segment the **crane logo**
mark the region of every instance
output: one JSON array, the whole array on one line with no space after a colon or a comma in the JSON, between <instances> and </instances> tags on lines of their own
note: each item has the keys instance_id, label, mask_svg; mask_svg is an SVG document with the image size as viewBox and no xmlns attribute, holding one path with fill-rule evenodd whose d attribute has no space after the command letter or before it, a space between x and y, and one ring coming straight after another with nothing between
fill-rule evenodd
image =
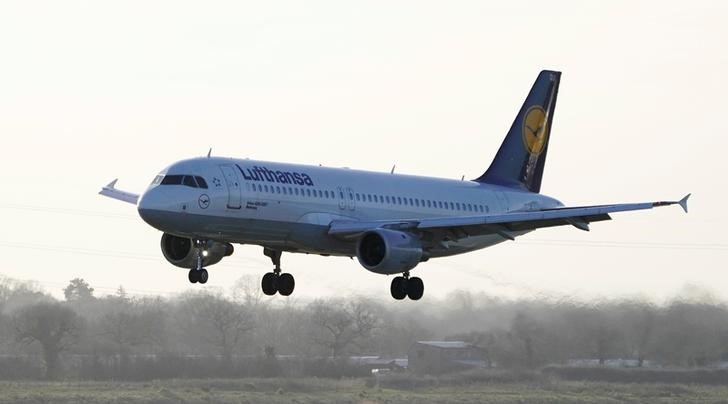
<instances>
[{"instance_id":1,"label":"crane logo","mask_svg":"<svg viewBox=\"0 0 728 404\"><path fill-rule=\"evenodd\" d=\"M547 123L545 110L539 105L536 105L529 108L526 112L523 121L523 139L526 150L533 155L539 155L543 150L547 142L546 127Z\"/></svg>"}]
</instances>

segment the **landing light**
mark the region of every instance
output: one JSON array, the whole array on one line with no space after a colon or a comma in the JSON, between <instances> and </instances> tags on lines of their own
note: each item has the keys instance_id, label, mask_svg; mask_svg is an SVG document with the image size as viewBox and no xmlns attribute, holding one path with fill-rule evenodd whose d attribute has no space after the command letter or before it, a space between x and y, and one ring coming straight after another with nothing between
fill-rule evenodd
<instances>
[{"instance_id":1,"label":"landing light","mask_svg":"<svg viewBox=\"0 0 728 404\"><path fill-rule=\"evenodd\" d=\"M207 250L203 250L202 254L205 258L206 257L208 256L208 252Z\"/></svg>"}]
</instances>

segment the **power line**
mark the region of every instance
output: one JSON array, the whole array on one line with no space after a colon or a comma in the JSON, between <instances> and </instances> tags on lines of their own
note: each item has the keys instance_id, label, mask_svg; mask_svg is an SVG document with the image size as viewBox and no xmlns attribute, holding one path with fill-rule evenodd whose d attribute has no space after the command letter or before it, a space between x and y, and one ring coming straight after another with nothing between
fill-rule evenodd
<instances>
[{"instance_id":1,"label":"power line","mask_svg":"<svg viewBox=\"0 0 728 404\"><path fill-rule=\"evenodd\" d=\"M46 245L31 243L8 242L0 241L0 246L12 248L38 250L76 254L94 256L108 257L139 260L160 262L161 257L157 254L143 254L132 252L114 251L110 251L73 247L66 246ZM226 261L236 262L247 261L251 261L259 264L263 262L267 263L268 261L261 258L248 257L243 255L226 257Z\"/></svg>"},{"instance_id":2,"label":"power line","mask_svg":"<svg viewBox=\"0 0 728 404\"><path fill-rule=\"evenodd\" d=\"M78 209L74 209L54 207L41 206L14 204L0 204L1 209L21 210L39 212L54 213L93 217L104 217L131 220L136 220L136 217L132 215L118 214L107 212L94 211Z\"/></svg>"},{"instance_id":3,"label":"power line","mask_svg":"<svg viewBox=\"0 0 728 404\"><path fill-rule=\"evenodd\" d=\"M654 249L691 250L708 250L723 251L728 250L728 244L714 243L686 243L680 242L676 243L666 242L621 241L597 240L559 240L537 239L518 241L522 244L542 245L565 246L594 247L601 248L631 248Z\"/></svg>"}]
</instances>

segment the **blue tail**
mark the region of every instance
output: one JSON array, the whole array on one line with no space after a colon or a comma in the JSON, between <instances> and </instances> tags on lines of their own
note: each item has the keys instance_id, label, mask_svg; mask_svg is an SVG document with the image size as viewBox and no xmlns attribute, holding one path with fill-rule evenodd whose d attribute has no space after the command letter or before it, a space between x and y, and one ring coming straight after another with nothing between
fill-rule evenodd
<instances>
[{"instance_id":1,"label":"blue tail","mask_svg":"<svg viewBox=\"0 0 728 404\"><path fill-rule=\"evenodd\" d=\"M524 189L538 193L540 189L550 135L560 79L560 72L545 70L541 71L488 170L474 181L485 183L495 184Z\"/></svg>"}]
</instances>

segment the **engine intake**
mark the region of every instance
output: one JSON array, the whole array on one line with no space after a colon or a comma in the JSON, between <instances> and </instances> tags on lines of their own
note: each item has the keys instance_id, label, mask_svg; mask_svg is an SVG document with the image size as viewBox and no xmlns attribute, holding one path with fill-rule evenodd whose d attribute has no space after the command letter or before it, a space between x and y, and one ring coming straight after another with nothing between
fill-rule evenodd
<instances>
[{"instance_id":1,"label":"engine intake","mask_svg":"<svg viewBox=\"0 0 728 404\"><path fill-rule=\"evenodd\" d=\"M414 268L423 258L422 243L411 234L389 229L377 229L365 233L359 240L357 247L357 257L361 265L370 271L382 274L394 274L403 272Z\"/></svg>"},{"instance_id":2,"label":"engine intake","mask_svg":"<svg viewBox=\"0 0 728 404\"><path fill-rule=\"evenodd\" d=\"M197 256L191 239L172 235L164 232L161 239L161 249L164 256L167 261L176 266L189 269L195 267L197 263ZM234 251L233 244L214 241L207 241L205 250L208 252L203 258L203 266L209 266L218 263L223 257L231 255Z\"/></svg>"}]
</instances>

